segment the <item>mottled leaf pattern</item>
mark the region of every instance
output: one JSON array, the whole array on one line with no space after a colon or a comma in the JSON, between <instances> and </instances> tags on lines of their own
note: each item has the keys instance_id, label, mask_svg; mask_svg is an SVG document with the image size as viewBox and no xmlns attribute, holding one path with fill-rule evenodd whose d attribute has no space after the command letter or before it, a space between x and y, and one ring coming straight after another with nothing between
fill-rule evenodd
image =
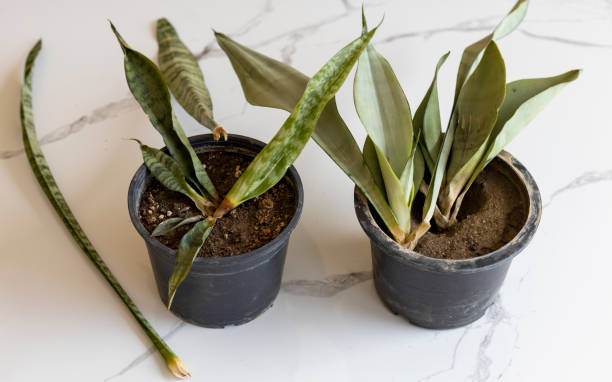
<instances>
[{"instance_id":1,"label":"mottled leaf pattern","mask_svg":"<svg viewBox=\"0 0 612 382\"><path fill-rule=\"evenodd\" d=\"M166 234L182 226L193 223L203 219L203 216L195 216L187 218L177 217L173 218L169 218L160 223L153 231L151 234L153 236L161 236Z\"/></svg>"},{"instance_id":2,"label":"mottled leaf pattern","mask_svg":"<svg viewBox=\"0 0 612 382\"><path fill-rule=\"evenodd\" d=\"M207 176L197 176L196 169L200 172L205 172L199 159L189 144L185 135L173 114L170 99L170 94L159 70L153 62L140 53L130 48L125 42L111 22L111 27L117 38L124 53L124 66L127 83L133 95L149 118L152 124L161 135L168 149L186 176L195 185L200 184L213 199L218 197L214 186Z\"/></svg>"},{"instance_id":3,"label":"mottled leaf pattern","mask_svg":"<svg viewBox=\"0 0 612 382\"><path fill-rule=\"evenodd\" d=\"M446 173L447 180L438 203L443 215L449 217L452 205L465 185L484 154L487 141L496 122L499 108L502 104L505 94L505 65L500 52L495 42L491 41L485 50L483 56L475 70L466 82L459 96L457 103L457 122L450 160Z\"/></svg>"},{"instance_id":4,"label":"mottled leaf pattern","mask_svg":"<svg viewBox=\"0 0 612 382\"><path fill-rule=\"evenodd\" d=\"M247 101L254 105L282 109L291 112L301 97L310 78L288 65L250 49L234 41L224 34L216 33L217 42L227 55L240 81ZM345 123L339 114L336 106L335 99L331 98L320 117L312 137L315 141L364 193L376 210L395 239L399 241L403 238L403 234L396 222L382 190L376 185L376 181L365 163L358 145Z\"/></svg>"},{"instance_id":5,"label":"mottled leaf pattern","mask_svg":"<svg viewBox=\"0 0 612 382\"><path fill-rule=\"evenodd\" d=\"M32 106L32 71L35 60L42 46L42 42L40 39L31 50L28 55L25 66L24 81L21 93L20 112L22 127L23 141L27 158L35 176L43 191L73 238L82 250L100 272L128 309L164 359L171 372L179 378L186 378L190 376L182 362L174 353L146 319L126 292L97 252L74 216L56 183L39 144L36 134Z\"/></svg>"},{"instance_id":6,"label":"mottled leaf pattern","mask_svg":"<svg viewBox=\"0 0 612 382\"><path fill-rule=\"evenodd\" d=\"M211 202L196 192L187 182L177 162L170 156L159 150L143 144L139 140L134 140L139 143L145 165L156 179L165 187L173 191L179 192L188 197L193 201L198 209L204 214L208 214L208 209L214 205Z\"/></svg>"},{"instance_id":7,"label":"mottled leaf pattern","mask_svg":"<svg viewBox=\"0 0 612 382\"><path fill-rule=\"evenodd\" d=\"M159 49L158 62L165 81L177 100L189 114L201 124L212 131L216 140L222 135L227 139L227 132L213 119L213 106L209 92L199 65L192 53L180 39L175 29L167 19L161 17L157 22L157 38Z\"/></svg>"},{"instance_id":8,"label":"mottled leaf pattern","mask_svg":"<svg viewBox=\"0 0 612 382\"><path fill-rule=\"evenodd\" d=\"M298 156L314 131L318 119L328 101L333 97L346 78L355 62L373 35L375 30L358 38L344 48L327 62L308 83L302 97L284 124L272 139L253 160L228 193L214 216L219 217L239 204L264 192L280 180L288 168Z\"/></svg>"},{"instance_id":9,"label":"mottled leaf pattern","mask_svg":"<svg viewBox=\"0 0 612 382\"><path fill-rule=\"evenodd\" d=\"M168 305L168 309L171 307L174 297L179 286L186 277L190 270L194 260L206 239L209 235L216 221L215 219L209 218L199 222L189 231L182 237L176 255L176 263L168 284L168 294L169 300Z\"/></svg>"},{"instance_id":10,"label":"mottled leaf pattern","mask_svg":"<svg viewBox=\"0 0 612 382\"><path fill-rule=\"evenodd\" d=\"M176 135L182 144L187 150L192 166L193 172L197 181L193 181L193 183L202 193L206 193L214 201L218 200L219 196L208 174L198 156L193 149L179 122L174 113L172 113L173 124Z\"/></svg>"}]
</instances>

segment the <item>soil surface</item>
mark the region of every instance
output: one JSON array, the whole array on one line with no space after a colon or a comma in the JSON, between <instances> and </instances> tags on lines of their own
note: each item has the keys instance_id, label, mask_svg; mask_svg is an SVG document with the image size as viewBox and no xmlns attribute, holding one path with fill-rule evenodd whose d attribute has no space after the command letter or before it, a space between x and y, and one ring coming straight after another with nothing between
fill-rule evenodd
<instances>
[{"instance_id":1,"label":"soil surface","mask_svg":"<svg viewBox=\"0 0 612 382\"><path fill-rule=\"evenodd\" d=\"M242 204L222 218L218 220L198 255L200 257L226 257L249 252L266 244L278 236L294 215L296 207L296 200L294 188L284 177L280 182L265 193ZM188 217L201 214L191 200L178 192L168 190L155 179L151 179L144 192L140 203L139 218L150 234L158 224L171 217ZM230 152L210 151L199 155L209 175L219 194L225 196L253 158L242 154ZM194 224L188 224L157 238L163 244L173 249L177 249L181 238Z\"/></svg>"},{"instance_id":2,"label":"soil surface","mask_svg":"<svg viewBox=\"0 0 612 382\"><path fill-rule=\"evenodd\" d=\"M522 196L517 186L495 167L495 162L491 162L478 177L467 193L458 216L458 222L452 227L444 231L438 230L432 218L433 228L421 238L415 250L420 253L430 257L448 259L467 259L483 255L498 249L513 239L525 223L527 216L527 202Z\"/></svg>"}]
</instances>

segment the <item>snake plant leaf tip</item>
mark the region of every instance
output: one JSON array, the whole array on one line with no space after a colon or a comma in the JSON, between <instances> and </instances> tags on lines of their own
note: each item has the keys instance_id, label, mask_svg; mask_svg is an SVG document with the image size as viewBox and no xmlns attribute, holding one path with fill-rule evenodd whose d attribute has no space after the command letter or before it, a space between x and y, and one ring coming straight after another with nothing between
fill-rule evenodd
<instances>
[{"instance_id":1,"label":"snake plant leaf tip","mask_svg":"<svg viewBox=\"0 0 612 382\"><path fill-rule=\"evenodd\" d=\"M197 60L192 53L182 41L172 24L164 17L157 20L157 38L159 49L158 58L160 69L169 88L183 108L195 119L201 124L211 130L216 141L222 136L227 140L228 136L224 128L215 121L213 115L213 106L210 93L206 85L202 71Z\"/></svg>"},{"instance_id":2,"label":"snake plant leaf tip","mask_svg":"<svg viewBox=\"0 0 612 382\"><path fill-rule=\"evenodd\" d=\"M20 103L20 111L23 139L26 155L33 172L43 191L75 241L116 293L133 316L164 359L169 370L178 378L186 378L191 376L181 361L149 323L97 252L75 217L72 213L56 182L40 147L35 128L32 103L32 77L34 62L42 47L42 40L39 40L30 51L26 60L24 74L24 82L22 88Z\"/></svg>"},{"instance_id":3,"label":"snake plant leaf tip","mask_svg":"<svg viewBox=\"0 0 612 382\"><path fill-rule=\"evenodd\" d=\"M130 90L155 129L160 133L171 155L177 163L188 182L199 191L202 197L213 201L218 198L218 194L199 158L190 144L172 109L169 91L161 73L155 64L145 56L130 47L111 22L111 28L124 52L124 65L126 80Z\"/></svg>"}]
</instances>

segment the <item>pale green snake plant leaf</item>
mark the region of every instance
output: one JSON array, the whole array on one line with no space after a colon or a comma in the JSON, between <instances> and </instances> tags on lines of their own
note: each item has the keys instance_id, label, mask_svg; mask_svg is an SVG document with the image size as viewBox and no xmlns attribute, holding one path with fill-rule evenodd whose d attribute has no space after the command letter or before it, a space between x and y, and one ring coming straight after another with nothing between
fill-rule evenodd
<instances>
[{"instance_id":1,"label":"pale green snake plant leaf","mask_svg":"<svg viewBox=\"0 0 612 382\"><path fill-rule=\"evenodd\" d=\"M405 233L410 231L412 201L417 192L424 174L423 156L417 148L420 135L413 130L412 115L409 104L393 70L387 61L370 43L359 58L354 83L353 94L356 111L372 142L384 184L388 200L400 227ZM362 8L362 33L367 32L367 22Z\"/></svg>"},{"instance_id":2,"label":"pale green snake plant leaf","mask_svg":"<svg viewBox=\"0 0 612 382\"><path fill-rule=\"evenodd\" d=\"M195 204L198 209L205 215L211 214L209 210L213 205L209 200L199 194L189 185L176 160L162 151L143 144L138 139L133 139L139 144L145 165L151 173L162 185L170 190L178 192L190 198Z\"/></svg>"},{"instance_id":3,"label":"pale green snake plant leaf","mask_svg":"<svg viewBox=\"0 0 612 382\"><path fill-rule=\"evenodd\" d=\"M202 216L194 216L186 218L180 217L169 218L160 223L153 231L150 236L162 236L182 226L200 221L205 217Z\"/></svg>"},{"instance_id":4,"label":"pale green snake plant leaf","mask_svg":"<svg viewBox=\"0 0 612 382\"><path fill-rule=\"evenodd\" d=\"M216 190L198 157L189 143L172 110L169 91L159 70L154 63L145 56L129 47L111 22L111 28L117 38L124 53L124 66L127 83L134 97L138 102L156 130L160 133L170 153L178 163L182 171L192 184L201 191L205 191L207 195L213 199L217 199L218 195Z\"/></svg>"},{"instance_id":5,"label":"pale green snake plant leaf","mask_svg":"<svg viewBox=\"0 0 612 382\"><path fill-rule=\"evenodd\" d=\"M168 310L171 306L175 295L180 284L187 276L191 268L193 262L198 253L214 226L216 219L210 217L197 223L182 237L177 251L175 267L169 280L168 289Z\"/></svg>"},{"instance_id":6,"label":"pale green snake plant leaf","mask_svg":"<svg viewBox=\"0 0 612 382\"><path fill-rule=\"evenodd\" d=\"M222 134L227 141L227 132L213 118L213 104L200 67L192 53L181 40L172 24L165 18L159 18L157 22L157 39L159 48L158 61L160 70L168 86L178 101L189 114L201 124L211 130L216 141Z\"/></svg>"},{"instance_id":7,"label":"pale green snake plant leaf","mask_svg":"<svg viewBox=\"0 0 612 382\"><path fill-rule=\"evenodd\" d=\"M397 177L401 176L412 150L413 138L412 114L408 102L391 66L385 58L376 51L370 43L365 49L358 61L354 82L353 95L356 110L361 121L373 143L383 153Z\"/></svg>"},{"instance_id":8,"label":"pale green snake plant leaf","mask_svg":"<svg viewBox=\"0 0 612 382\"><path fill-rule=\"evenodd\" d=\"M528 0L518 0L509 12L500 22L491 33L480 40L465 48L460 63L457 75L454 102L456 104L461 89L469 75L475 68L481 56L482 51L487 47L490 42L499 40L513 32L521 23L525 17L528 6Z\"/></svg>"},{"instance_id":9,"label":"pale green snake plant leaf","mask_svg":"<svg viewBox=\"0 0 612 382\"><path fill-rule=\"evenodd\" d=\"M366 165L370 171L375 182L382 192L385 192L384 182L381 171L377 156L376 150L372 141L370 137L366 137L363 147L363 158Z\"/></svg>"},{"instance_id":10,"label":"pale green snake plant leaf","mask_svg":"<svg viewBox=\"0 0 612 382\"><path fill-rule=\"evenodd\" d=\"M253 105L281 109L291 112L297 104L305 89L309 79L306 75L286 64L241 45L224 34L216 33L216 38L219 45L229 58L232 66L239 79L247 101ZM404 234L399 227L383 192L366 164L362 155L360 148L337 110L335 99L331 98L319 119L312 138L349 177L361 190L372 204L395 239L399 241L403 240Z\"/></svg>"},{"instance_id":11,"label":"pale green snake plant leaf","mask_svg":"<svg viewBox=\"0 0 612 382\"><path fill-rule=\"evenodd\" d=\"M488 142L488 146L485 154L472 174L468 182L461 192L454 205L451 220L455 221L464 197L472 184L480 173L504 148L509 142L513 140L566 85L578 78L580 70L572 70L557 76L544 78L525 79L507 83L506 88L506 93L504 101L499 111L498 117Z\"/></svg>"},{"instance_id":12,"label":"pale green snake plant leaf","mask_svg":"<svg viewBox=\"0 0 612 382\"><path fill-rule=\"evenodd\" d=\"M440 58L436 66L432 82L414 115L413 122L414 131L421 133L422 137L419 141L422 155L430 173L433 173L435 168L435 160L437 159L442 141L441 121L437 83L438 74L441 67L449 56L450 52L448 52Z\"/></svg>"},{"instance_id":13,"label":"pale green snake plant leaf","mask_svg":"<svg viewBox=\"0 0 612 382\"><path fill-rule=\"evenodd\" d=\"M24 82L21 93L20 112L24 145L27 158L35 176L42 189L73 238L79 246L106 280L128 309L163 358L172 374L179 378L187 378L191 376L183 363L169 347L146 319L97 252L72 213L53 176L37 139L32 108L32 71L35 60L42 46L42 41L39 40L29 53L25 65Z\"/></svg>"},{"instance_id":14,"label":"pale green snake plant leaf","mask_svg":"<svg viewBox=\"0 0 612 382\"><path fill-rule=\"evenodd\" d=\"M431 176L427 191L422 214L422 220L418 227L412 231L406 241L409 249L414 249L418 241L430 228L430 221L437 209L439 199L443 183L446 179L447 166L451 155L451 149L454 149L454 144L457 132L457 117L460 113L452 112L450 122L443 138L436 162L435 168ZM484 107L484 105L472 104L478 96L478 91L477 86L482 85L484 74L488 74L493 66L499 68L504 63L497 47L494 42L490 42L485 54L472 75L468 80L469 86L464 99L460 97L465 125L462 125L466 128L473 125L468 124L476 121L472 118L470 121L470 112L474 110L470 106L477 108ZM499 105L495 108L493 124L497 116L497 112ZM458 162L462 157L462 152L456 153ZM437 219L437 222L441 227L444 222ZM502 90L505 90L505 83L502 84ZM499 103L500 105L503 100L503 93ZM435 216L444 217L441 213ZM505 79L505 68L503 74L504 81ZM491 76L496 77L492 72ZM485 85L488 87L493 85ZM489 120L493 117L489 116Z\"/></svg>"},{"instance_id":15,"label":"pale green snake plant leaf","mask_svg":"<svg viewBox=\"0 0 612 382\"><path fill-rule=\"evenodd\" d=\"M228 211L245 201L263 193L280 180L288 168L298 156L314 131L318 120L326 105L333 97L343 83L357 59L376 31L376 27L370 32L361 36L346 46L333 56L313 77L308 83L301 98L283 125L272 139L253 160L233 186L215 213L215 217L222 216Z\"/></svg>"},{"instance_id":16,"label":"pale green snake plant leaf","mask_svg":"<svg viewBox=\"0 0 612 382\"><path fill-rule=\"evenodd\" d=\"M438 209L438 199L442 187L446 181L446 171L452 147L458 120L456 112L456 105L463 87L468 77L475 69L481 58L483 50L488 46L491 41L496 41L508 35L518 27L526 15L529 0L518 0L510 11L495 28L493 32L464 49L460 62L456 80L455 93L448 125L442 141L430 180L424 205L421 223L408 239L411 250L415 247L418 240L429 228L431 219L436 213L436 219L440 225L448 224L448 220Z\"/></svg>"},{"instance_id":17,"label":"pale green snake plant leaf","mask_svg":"<svg viewBox=\"0 0 612 382\"><path fill-rule=\"evenodd\" d=\"M389 203L400 228L405 232L410 231L410 196L412 189L413 166L408 165L414 139L410 107L401 87L389 63L369 44L360 57L358 61L354 82L353 93L354 103L359 117L366 130L374 148Z\"/></svg>"},{"instance_id":18,"label":"pale green snake plant leaf","mask_svg":"<svg viewBox=\"0 0 612 382\"><path fill-rule=\"evenodd\" d=\"M491 41L485 50L481 60L464 85L458 99L456 112L457 120L451 155L446 173L447 179L438 201L441 212L445 217L449 218L451 208L459 194L468 181L473 172L485 153L487 142L497 119L498 111L502 104L506 93L505 87L506 81L504 61L498 48L494 41Z\"/></svg>"}]
</instances>

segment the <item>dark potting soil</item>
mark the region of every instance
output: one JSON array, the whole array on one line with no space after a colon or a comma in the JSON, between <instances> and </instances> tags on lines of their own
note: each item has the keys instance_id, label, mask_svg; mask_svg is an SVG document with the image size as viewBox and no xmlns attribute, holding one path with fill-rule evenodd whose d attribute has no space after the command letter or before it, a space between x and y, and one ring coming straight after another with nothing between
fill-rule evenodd
<instances>
[{"instance_id":1,"label":"dark potting soil","mask_svg":"<svg viewBox=\"0 0 612 382\"><path fill-rule=\"evenodd\" d=\"M513 239L525 223L527 216L527 201L523 198L519 188L501 172L493 161L478 177L468 191L458 215L458 223L444 232L436 228L434 223L432 229L421 238L415 250L420 253L430 257L448 259L468 259L486 254L498 249Z\"/></svg>"},{"instance_id":2,"label":"dark potting soil","mask_svg":"<svg viewBox=\"0 0 612 382\"><path fill-rule=\"evenodd\" d=\"M249 252L266 244L278 236L294 215L296 207L295 191L285 177L280 182L265 193L240 205L222 218L218 220L198 255L200 257L226 257ZM150 234L160 222L171 217L187 217L199 215L199 211L190 199L180 193L168 190L155 179L151 179L142 196L139 212L139 218ZM199 154L199 156L220 196L225 196L253 158L239 153L216 151ZM182 237L194 224L188 224L158 238L161 243L176 250Z\"/></svg>"}]
</instances>

